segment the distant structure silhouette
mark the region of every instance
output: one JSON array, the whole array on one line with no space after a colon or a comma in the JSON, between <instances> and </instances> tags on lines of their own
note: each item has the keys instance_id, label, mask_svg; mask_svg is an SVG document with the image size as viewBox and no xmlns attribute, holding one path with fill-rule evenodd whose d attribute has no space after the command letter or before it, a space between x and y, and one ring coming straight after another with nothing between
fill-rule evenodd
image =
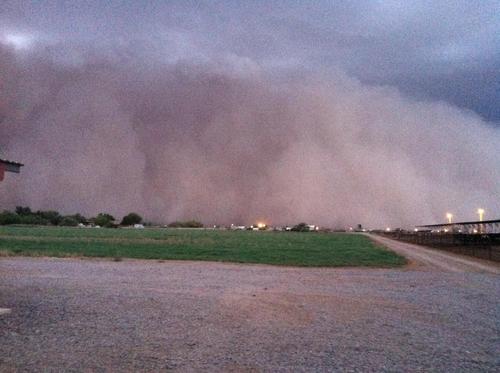
<instances>
[{"instance_id":1,"label":"distant structure silhouette","mask_svg":"<svg viewBox=\"0 0 500 373\"><path fill-rule=\"evenodd\" d=\"M24 166L22 163L12 161L5 159L1 159L0 157L0 182L4 180L5 175L5 171L6 172L20 173L20 169Z\"/></svg>"}]
</instances>

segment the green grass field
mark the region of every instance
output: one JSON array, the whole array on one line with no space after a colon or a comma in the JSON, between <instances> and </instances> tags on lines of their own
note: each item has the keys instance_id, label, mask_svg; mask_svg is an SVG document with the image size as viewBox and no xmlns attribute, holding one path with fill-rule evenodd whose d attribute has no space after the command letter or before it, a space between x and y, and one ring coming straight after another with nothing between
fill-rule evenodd
<instances>
[{"instance_id":1,"label":"green grass field","mask_svg":"<svg viewBox=\"0 0 500 373\"><path fill-rule=\"evenodd\" d=\"M300 266L396 266L405 264L405 259L392 252L378 246L365 236L349 234L277 232L269 232L179 229L95 229L44 227L5 227L0 227L0 254L6 255L49 256L61 257L74 256L176 260L196 260Z\"/></svg>"}]
</instances>

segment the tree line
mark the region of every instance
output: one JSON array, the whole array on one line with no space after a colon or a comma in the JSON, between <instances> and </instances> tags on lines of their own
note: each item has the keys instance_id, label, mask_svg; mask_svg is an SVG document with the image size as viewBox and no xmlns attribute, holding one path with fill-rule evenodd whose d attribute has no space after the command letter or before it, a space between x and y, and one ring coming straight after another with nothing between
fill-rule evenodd
<instances>
[{"instance_id":1,"label":"tree line","mask_svg":"<svg viewBox=\"0 0 500 373\"><path fill-rule=\"evenodd\" d=\"M108 227L129 226L142 223L143 219L139 214L132 212L123 217L119 225L114 216L108 213L100 213L94 217L87 218L79 213L71 215L63 215L56 211L52 210L45 210L32 211L30 207L17 206L14 211L5 210L0 213L0 225L12 225L16 224L33 225L73 226L78 226L79 224L88 225L90 224L95 226Z\"/></svg>"}]
</instances>

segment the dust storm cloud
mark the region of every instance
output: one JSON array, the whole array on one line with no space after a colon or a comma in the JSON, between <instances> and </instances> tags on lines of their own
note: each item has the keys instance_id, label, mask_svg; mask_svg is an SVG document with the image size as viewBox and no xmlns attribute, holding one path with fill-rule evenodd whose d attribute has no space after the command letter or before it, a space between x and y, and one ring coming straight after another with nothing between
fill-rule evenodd
<instances>
[{"instance_id":1,"label":"dust storm cloud","mask_svg":"<svg viewBox=\"0 0 500 373\"><path fill-rule=\"evenodd\" d=\"M208 224L249 223L261 218L272 224L290 224L303 221L335 227L360 223L369 226L402 226L443 220L443 214L451 209L459 220L475 219L474 210L482 205L490 215L499 214L500 169L499 164L500 130L472 112L459 109L443 102L418 101L405 97L396 88L366 85L340 71L327 76L288 72L281 75L270 74L263 68L232 60L164 63L143 63L130 53L111 58L91 54L78 63L63 63L44 51L16 54L9 46L0 46L0 147L2 154L26 164L21 175L9 175L1 185L0 206L29 205L36 209L57 209L66 213L80 212L90 215L106 210L118 216L134 210L157 222L196 218Z\"/></svg>"}]
</instances>

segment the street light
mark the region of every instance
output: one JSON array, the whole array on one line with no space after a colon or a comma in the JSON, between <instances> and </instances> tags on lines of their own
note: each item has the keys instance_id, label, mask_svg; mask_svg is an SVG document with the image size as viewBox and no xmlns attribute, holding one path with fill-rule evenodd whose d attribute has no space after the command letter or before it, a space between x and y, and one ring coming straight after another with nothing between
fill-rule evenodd
<instances>
[{"instance_id":1,"label":"street light","mask_svg":"<svg viewBox=\"0 0 500 373\"><path fill-rule=\"evenodd\" d=\"M480 207L477 211L477 212L479 215L479 221L483 221L483 218L485 210L481 208Z\"/></svg>"},{"instance_id":2,"label":"street light","mask_svg":"<svg viewBox=\"0 0 500 373\"><path fill-rule=\"evenodd\" d=\"M446 216L447 220L448 218L448 223L451 224L452 222L453 214L449 213L447 213Z\"/></svg>"}]
</instances>

